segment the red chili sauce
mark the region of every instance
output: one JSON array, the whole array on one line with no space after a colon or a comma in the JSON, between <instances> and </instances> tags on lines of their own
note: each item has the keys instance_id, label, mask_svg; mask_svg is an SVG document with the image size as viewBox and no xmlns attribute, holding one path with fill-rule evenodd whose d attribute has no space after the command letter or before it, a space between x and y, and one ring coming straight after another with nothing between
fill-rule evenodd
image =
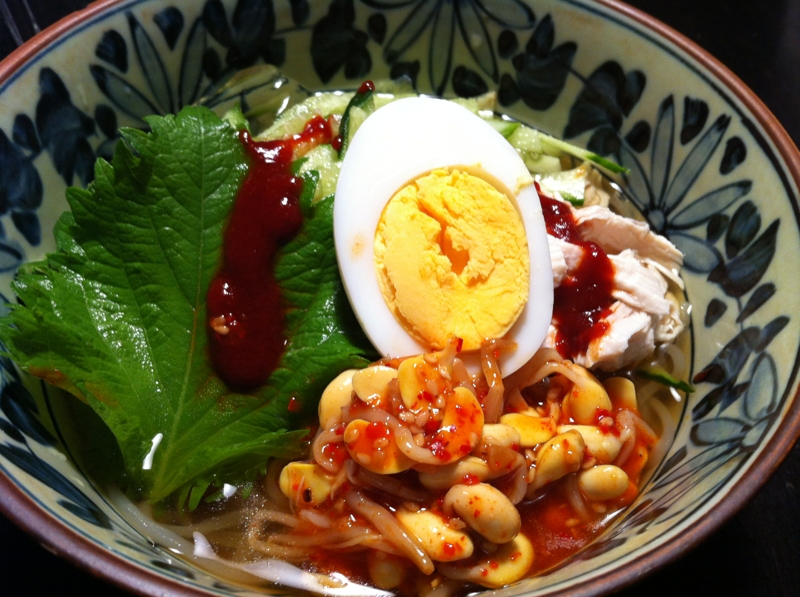
<instances>
[{"instance_id":1,"label":"red chili sauce","mask_svg":"<svg viewBox=\"0 0 800 597\"><path fill-rule=\"evenodd\" d=\"M277 249L295 236L303 223L299 200L303 180L291 172L291 164L295 158L320 143L330 143L332 136L330 123L319 115L308 123L302 133L286 140L263 142L255 142L246 131L241 131L239 137L250 159L248 172L239 191L224 235L223 266L211 283L207 295L208 320L207 324L212 365L217 373L230 388L239 391L251 390L265 383L276 366L285 346L284 317L280 289L274 277L274 260Z\"/></svg>"},{"instance_id":2,"label":"red chili sauce","mask_svg":"<svg viewBox=\"0 0 800 597\"><path fill-rule=\"evenodd\" d=\"M546 196L540 193L540 199L548 234L583 248L583 255L576 270L566 277L554 291L553 319L557 325L556 349L562 357L572 359L586 352L591 341L604 336L609 326L605 320L614 301L612 297L614 268L606 253L595 243L582 240L569 205Z\"/></svg>"}]
</instances>

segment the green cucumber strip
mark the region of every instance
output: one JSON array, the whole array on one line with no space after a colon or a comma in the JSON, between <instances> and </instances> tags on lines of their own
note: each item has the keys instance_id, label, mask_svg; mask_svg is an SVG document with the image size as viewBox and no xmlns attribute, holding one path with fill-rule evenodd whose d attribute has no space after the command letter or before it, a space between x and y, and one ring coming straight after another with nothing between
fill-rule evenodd
<instances>
[{"instance_id":1,"label":"green cucumber strip","mask_svg":"<svg viewBox=\"0 0 800 597\"><path fill-rule=\"evenodd\" d=\"M668 387L674 388L689 393L695 392L694 387L687 382L676 378L667 372L663 368L656 366L645 368L635 370L636 375L656 382Z\"/></svg>"},{"instance_id":2,"label":"green cucumber strip","mask_svg":"<svg viewBox=\"0 0 800 597\"><path fill-rule=\"evenodd\" d=\"M583 207L585 200L569 193L561 192L561 196L567 201L571 204L576 207Z\"/></svg>"},{"instance_id":3,"label":"green cucumber strip","mask_svg":"<svg viewBox=\"0 0 800 597\"><path fill-rule=\"evenodd\" d=\"M355 133L350 131L351 125L350 113L352 108L357 107L362 109L368 114L374 111L374 90L369 89L365 91L355 94L348 104L343 114L340 125L339 134L342 140L341 146L339 150L339 160L343 159L349 145L351 138Z\"/></svg>"},{"instance_id":4,"label":"green cucumber strip","mask_svg":"<svg viewBox=\"0 0 800 597\"><path fill-rule=\"evenodd\" d=\"M623 167L608 159L551 136L544 133L540 133L543 145L548 145L553 148L580 159L589 161L611 174L616 175L629 173L629 169Z\"/></svg>"},{"instance_id":5,"label":"green cucumber strip","mask_svg":"<svg viewBox=\"0 0 800 597\"><path fill-rule=\"evenodd\" d=\"M520 125L520 123L515 121L509 121L496 118L484 119L487 122L501 134L504 138L508 139Z\"/></svg>"}]
</instances>

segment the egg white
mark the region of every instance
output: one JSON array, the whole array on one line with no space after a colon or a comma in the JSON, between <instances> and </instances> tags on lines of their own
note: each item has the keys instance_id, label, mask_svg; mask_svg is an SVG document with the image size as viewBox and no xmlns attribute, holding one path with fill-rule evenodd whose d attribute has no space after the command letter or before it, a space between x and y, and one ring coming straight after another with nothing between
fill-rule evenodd
<instances>
[{"instance_id":1,"label":"egg white","mask_svg":"<svg viewBox=\"0 0 800 597\"><path fill-rule=\"evenodd\" d=\"M498 180L516 195L516 207L520 213L527 237L530 259L529 298L519 317L506 336L517 343L517 350L500 356L500 365L504 375L510 374L527 362L544 341L552 315L553 299L552 273L545 226L539 199L530 174L514 148L489 124L462 106L452 102L433 98L416 97L398 100L383 107L366 119L353 138L343 161L336 189L334 207L334 233L337 258L346 293L357 317L368 338L382 355L392 357L408 356L425 352L430 349L411 337L388 309L381 292L374 263L374 237L383 209L394 194L413 180L435 169L462 166L477 167Z\"/></svg>"}]
</instances>

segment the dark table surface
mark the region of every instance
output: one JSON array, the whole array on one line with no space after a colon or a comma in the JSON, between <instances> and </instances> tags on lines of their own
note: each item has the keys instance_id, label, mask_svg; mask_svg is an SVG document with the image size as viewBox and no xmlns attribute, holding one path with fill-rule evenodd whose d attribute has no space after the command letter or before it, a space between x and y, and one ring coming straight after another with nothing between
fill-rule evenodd
<instances>
[{"instance_id":1,"label":"dark table surface","mask_svg":"<svg viewBox=\"0 0 800 597\"><path fill-rule=\"evenodd\" d=\"M759 493L739 513L692 551L619 593L623 597L646 596L752 596L775 597L800 595L800 448L798 444ZM630 0L630 4L656 17L690 38L719 59L744 81L770 108L796 143L800 145L800 2L795 0ZM0 593L6 597L78 594L120 596L128 593L50 554L7 519L0 514ZM0 59L36 32L37 27L31 24L31 14L40 30L67 14L88 4L86 0L0 0ZM13 23L9 23L4 15L14 15Z\"/></svg>"}]
</instances>

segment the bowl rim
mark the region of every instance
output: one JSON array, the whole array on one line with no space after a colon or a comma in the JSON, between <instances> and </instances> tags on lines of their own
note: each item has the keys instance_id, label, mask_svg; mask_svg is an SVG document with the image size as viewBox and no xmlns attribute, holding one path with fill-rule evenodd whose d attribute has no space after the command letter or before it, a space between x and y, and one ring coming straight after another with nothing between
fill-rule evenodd
<instances>
[{"instance_id":1,"label":"bowl rim","mask_svg":"<svg viewBox=\"0 0 800 597\"><path fill-rule=\"evenodd\" d=\"M676 560L709 536L739 511L764 485L780 465L800 436L800 385L791 398L790 406L765 447L752 462L721 503L712 509L692 527L645 553L635 557L623 566L554 593L579 597L606 594L630 585L647 573ZM145 596L168 593L182 597L208 596L207 591L155 573L120 557L79 535L41 508L0 469L0 511L29 534L46 549L93 575L134 593ZM633 21L682 51L706 70L748 110L767 134L795 184L800 187L800 153L789 135L770 110L743 81L712 55L684 35L641 10L618 0L593 0L599 5L623 18ZM6 83L25 63L59 39L62 34L127 0L97 0L85 8L70 14L35 35L0 62L0 86Z\"/></svg>"}]
</instances>

